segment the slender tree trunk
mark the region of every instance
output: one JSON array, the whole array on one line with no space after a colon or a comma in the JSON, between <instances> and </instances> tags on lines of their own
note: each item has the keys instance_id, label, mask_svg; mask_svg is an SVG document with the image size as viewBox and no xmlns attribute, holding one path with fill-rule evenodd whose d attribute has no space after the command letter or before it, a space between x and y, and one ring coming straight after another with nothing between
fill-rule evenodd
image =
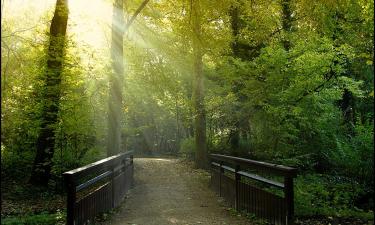
<instances>
[{"instance_id":1,"label":"slender tree trunk","mask_svg":"<svg viewBox=\"0 0 375 225\"><path fill-rule=\"evenodd\" d=\"M252 60L253 57L257 57L255 53L249 55L243 54L247 50L251 50L251 52L255 52L257 47L248 46L240 43L239 38L241 28L243 25L240 19L241 15L241 8L237 5L231 6L230 13L229 11L233 40L231 46L234 57L244 60ZM237 116L234 127L230 134L229 141L231 147L231 151L233 155L240 156L240 140L247 137L243 134L241 138L241 133L245 133L248 126L248 115L241 113ZM247 100L245 96L241 93L241 89L243 89L243 82L239 79L232 87L232 91L237 96L239 104L235 105L235 111L239 112L241 111L241 107Z\"/></svg>"},{"instance_id":2,"label":"slender tree trunk","mask_svg":"<svg viewBox=\"0 0 375 225\"><path fill-rule=\"evenodd\" d=\"M282 8L282 27L284 35L282 42L284 47L287 51L289 50L291 46L290 45L289 34L292 30L292 13L291 4L290 0L282 0L281 4Z\"/></svg>"},{"instance_id":3,"label":"slender tree trunk","mask_svg":"<svg viewBox=\"0 0 375 225\"><path fill-rule=\"evenodd\" d=\"M239 48L238 39L240 26L239 28L239 10L238 6L232 6L230 10L230 20L232 32L232 36L233 40L231 44L231 46L233 53L235 57L240 57L239 54Z\"/></svg>"},{"instance_id":4,"label":"slender tree trunk","mask_svg":"<svg viewBox=\"0 0 375 225\"><path fill-rule=\"evenodd\" d=\"M234 57L238 58L242 57L240 55L240 50L238 42L239 30L239 10L238 6L232 6L230 10L230 19L232 31L232 36L233 40L231 44L231 46ZM239 146L240 136L240 121L239 123L240 118L236 118L237 120L234 126L234 128L231 132L229 137L229 141L231 148L231 154L237 156ZM239 93L239 84L234 84L236 85L232 86L232 90L238 97ZM236 111L240 110L239 106L235 106Z\"/></svg>"},{"instance_id":5,"label":"slender tree trunk","mask_svg":"<svg viewBox=\"0 0 375 225\"><path fill-rule=\"evenodd\" d=\"M180 144L180 134L179 117L179 113L178 98L178 94L176 94L175 100L176 116L176 140L175 144L176 142L176 147L175 152L178 153Z\"/></svg>"},{"instance_id":6,"label":"slender tree trunk","mask_svg":"<svg viewBox=\"0 0 375 225\"><path fill-rule=\"evenodd\" d=\"M345 88L344 91L342 98L343 99L339 101L340 103L340 107L342 111L343 119L344 124L346 124L349 132L352 135L356 134L354 128L356 123L355 114L355 100L353 95L349 90Z\"/></svg>"},{"instance_id":7,"label":"slender tree trunk","mask_svg":"<svg viewBox=\"0 0 375 225\"><path fill-rule=\"evenodd\" d=\"M65 40L68 17L68 6L67 0L57 0L55 11L50 28L50 36L48 52L47 69L46 67L45 81L42 96L43 96L42 103L41 125L36 145L37 151L33 166L30 183L36 185L46 186L50 178L50 174L52 163L52 158L54 153L55 137L55 127L57 123L59 107L60 97L61 72L63 67L63 63L65 44Z\"/></svg>"},{"instance_id":8,"label":"slender tree trunk","mask_svg":"<svg viewBox=\"0 0 375 225\"><path fill-rule=\"evenodd\" d=\"M201 30L200 11L199 0L192 0L192 9L193 31L194 31L193 38L193 49L194 65L193 72L194 76L193 87L193 93L192 97L194 110L194 124L195 130L194 134L195 138L196 156L195 155L196 165L199 168L206 168L208 161L208 157L206 141L206 120L205 116L204 93L203 66L202 58L203 58L201 39Z\"/></svg>"},{"instance_id":9,"label":"slender tree trunk","mask_svg":"<svg viewBox=\"0 0 375 225\"><path fill-rule=\"evenodd\" d=\"M121 130L123 101L122 96L123 91L124 75L123 50L123 40L124 32L126 32L134 21L137 16L150 0L144 0L130 19L127 24L125 24L123 11L124 5L123 0L115 0L113 6L112 29L111 54L112 66L113 71L110 73L109 84L108 117L108 122L107 155L110 156L118 154L121 150L122 146L121 140L122 140ZM123 146L125 146L124 142Z\"/></svg>"},{"instance_id":10,"label":"slender tree trunk","mask_svg":"<svg viewBox=\"0 0 375 225\"><path fill-rule=\"evenodd\" d=\"M109 109L108 116L108 122L107 155L111 156L119 153L121 149L121 124L123 100L122 99L122 93L124 76L123 53L123 34L124 32L122 27L124 23L123 6L123 0L115 0L113 7L112 30L111 56L112 64L112 72L109 78L109 98L108 105Z\"/></svg>"}]
</instances>

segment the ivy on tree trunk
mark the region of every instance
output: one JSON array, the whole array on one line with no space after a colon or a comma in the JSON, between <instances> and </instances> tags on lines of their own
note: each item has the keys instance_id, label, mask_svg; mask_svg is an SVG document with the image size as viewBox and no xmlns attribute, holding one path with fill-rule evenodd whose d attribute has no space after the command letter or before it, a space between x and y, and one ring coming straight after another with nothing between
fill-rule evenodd
<instances>
[{"instance_id":1,"label":"ivy on tree trunk","mask_svg":"<svg viewBox=\"0 0 375 225\"><path fill-rule=\"evenodd\" d=\"M42 103L41 122L39 134L36 145L37 151L32 170L30 181L30 183L35 185L46 186L50 178L52 163L52 158L54 153L55 137L55 129L57 122L59 109L61 82L61 74L63 67L64 52L65 46L66 33L68 18L68 9L67 0L57 0L54 15L50 27L50 31L47 66L44 78L44 86L42 92Z\"/></svg>"}]
</instances>

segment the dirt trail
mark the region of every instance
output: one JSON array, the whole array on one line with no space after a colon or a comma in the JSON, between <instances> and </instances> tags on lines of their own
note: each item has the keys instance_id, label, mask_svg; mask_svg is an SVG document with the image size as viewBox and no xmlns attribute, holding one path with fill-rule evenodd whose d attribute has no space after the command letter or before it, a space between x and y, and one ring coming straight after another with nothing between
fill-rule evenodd
<instances>
[{"instance_id":1,"label":"dirt trail","mask_svg":"<svg viewBox=\"0 0 375 225\"><path fill-rule=\"evenodd\" d=\"M201 170L195 170L186 164L176 159L138 158L134 160L135 166L135 184L124 204L108 224L119 225L170 225L168 224L187 225L199 224L208 225L251 225L248 219L231 214L223 205L221 201L214 192L209 189L208 185L209 175Z\"/></svg>"}]
</instances>

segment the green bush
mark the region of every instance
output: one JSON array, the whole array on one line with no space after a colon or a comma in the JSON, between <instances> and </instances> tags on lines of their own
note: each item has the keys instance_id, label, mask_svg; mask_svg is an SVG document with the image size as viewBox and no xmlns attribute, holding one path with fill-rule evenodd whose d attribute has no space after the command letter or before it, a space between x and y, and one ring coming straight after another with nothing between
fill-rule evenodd
<instances>
[{"instance_id":1,"label":"green bush","mask_svg":"<svg viewBox=\"0 0 375 225\"><path fill-rule=\"evenodd\" d=\"M295 180L295 212L297 216L312 216L316 215L337 216L358 216L365 217L366 219L373 216L372 212L366 212L356 207L355 204L356 199L365 191L363 186L356 182L348 178L337 176L332 176L316 174L304 175L298 176Z\"/></svg>"},{"instance_id":2,"label":"green bush","mask_svg":"<svg viewBox=\"0 0 375 225\"><path fill-rule=\"evenodd\" d=\"M20 151L18 152L6 147L2 144L1 145L1 168L2 180L9 178L15 179L16 180L20 180L24 179L29 175L29 171L31 171L34 154L32 152L28 151Z\"/></svg>"},{"instance_id":3,"label":"green bush","mask_svg":"<svg viewBox=\"0 0 375 225\"><path fill-rule=\"evenodd\" d=\"M370 186L374 187L373 178L373 169L374 148L373 123L368 123L364 124L359 124L355 126L355 135L349 137L336 139L337 146L337 150L333 152L329 152L329 158L333 160L333 165L336 169L338 173L353 177L359 182L363 182Z\"/></svg>"},{"instance_id":4,"label":"green bush","mask_svg":"<svg viewBox=\"0 0 375 225\"><path fill-rule=\"evenodd\" d=\"M189 159L194 159L195 151L195 142L194 138L186 138L181 141L179 153L184 157L188 158Z\"/></svg>"}]
</instances>

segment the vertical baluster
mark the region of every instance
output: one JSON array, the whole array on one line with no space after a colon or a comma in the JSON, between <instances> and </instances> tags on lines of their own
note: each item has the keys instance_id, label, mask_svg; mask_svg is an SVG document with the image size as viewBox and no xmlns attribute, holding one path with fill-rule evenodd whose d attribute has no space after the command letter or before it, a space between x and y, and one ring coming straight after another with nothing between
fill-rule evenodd
<instances>
[{"instance_id":1,"label":"vertical baluster","mask_svg":"<svg viewBox=\"0 0 375 225\"><path fill-rule=\"evenodd\" d=\"M284 177L284 181L285 189L284 188L285 193L285 197L287 205L287 224L291 224L294 218L294 197L293 182L293 178L289 176L285 176L287 177Z\"/></svg>"},{"instance_id":2,"label":"vertical baluster","mask_svg":"<svg viewBox=\"0 0 375 225\"><path fill-rule=\"evenodd\" d=\"M264 216L267 220L269 219L268 214L269 216L268 205L268 193L265 192L264 195Z\"/></svg>"},{"instance_id":3,"label":"vertical baluster","mask_svg":"<svg viewBox=\"0 0 375 225\"><path fill-rule=\"evenodd\" d=\"M247 199L248 211L250 214L251 210L251 196L252 190L250 185L248 184L247 188L248 190L248 196L247 194L248 198L247 196L248 201Z\"/></svg>"},{"instance_id":4,"label":"vertical baluster","mask_svg":"<svg viewBox=\"0 0 375 225\"><path fill-rule=\"evenodd\" d=\"M280 214L281 210L280 207L281 209L280 201L277 201L276 206L277 206L275 216L275 220L276 220L275 224L281 224L279 223L280 219Z\"/></svg>"},{"instance_id":5,"label":"vertical baluster","mask_svg":"<svg viewBox=\"0 0 375 225\"><path fill-rule=\"evenodd\" d=\"M272 224L275 224L274 216L274 212L275 208L273 207L276 207L275 200L276 198L274 197L272 198L270 198L270 220Z\"/></svg>"},{"instance_id":6,"label":"vertical baluster","mask_svg":"<svg viewBox=\"0 0 375 225\"><path fill-rule=\"evenodd\" d=\"M256 198L255 200L256 196L255 198L256 190L256 188L255 190L253 186L252 189L252 196L251 194L252 198L251 200L252 204L252 210L253 214L256 214L256 200L255 202Z\"/></svg>"},{"instance_id":7,"label":"vertical baluster","mask_svg":"<svg viewBox=\"0 0 375 225\"><path fill-rule=\"evenodd\" d=\"M235 167L235 209L238 210L239 210L239 183L241 179L241 175L237 173L240 171L240 167L241 166L237 165Z\"/></svg>"},{"instance_id":8,"label":"vertical baluster","mask_svg":"<svg viewBox=\"0 0 375 225\"><path fill-rule=\"evenodd\" d=\"M111 185L111 196L112 200L111 203L111 207L114 208L115 204L115 198L114 194L115 190L114 180L115 174L114 166L112 164L110 167L111 173L111 177L110 181Z\"/></svg>"},{"instance_id":9,"label":"vertical baluster","mask_svg":"<svg viewBox=\"0 0 375 225\"><path fill-rule=\"evenodd\" d=\"M255 214L254 199L254 190L251 186L250 198L250 202L249 206L250 204L250 209L252 214Z\"/></svg>"},{"instance_id":10,"label":"vertical baluster","mask_svg":"<svg viewBox=\"0 0 375 225\"><path fill-rule=\"evenodd\" d=\"M83 209L82 207L82 211L84 216L83 218L85 223L88 219L91 219L92 202L92 200L91 196L87 196L84 201L84 204L85 202Z\"/></svg>"},{"instance_id":11,"label":"vertical baluster","mask_svg":"<svg viewBox=\"0 0 375 225\"><path fill-rule=\"evenodd\" d=\"M262 219L263 220L265 216L264 215L264 195L263 190L260 189L260 207L261 211L259 212L261 212L261 216L260 216Z\"/></svg>"},{"instance_id":12,"label":"vertical baluster","mask_svg":"<svg viewBox=\"0 0 375 225\"><path fill-rule=\"evenodd\" d=\"M66 185L67 193L67 224L70 225L74 225L75 215L74 209L75 211L76 192L75 188L75 183L71 174L65 173L64 174L64 180Z\"/></svg>"},{"instance_id":13,"label":"vertical baluster","mask_svg":"<svg viewBox=\"0 0 375 225\"><path fill-rule=\"evenodd\" d=\"M223 164L224 163L220 161L219 164L220 168L219 166L219 195L220 197L224 196L222 194L222 178L224 171L223 167L222 169Z\"/></svg>"},{"instance_id":14,"label":"vertical baluster","mask_svg":"<svg viewBox=\"0 0 375 225\"><path fill-rule=\"evenodd\" d=\"M131 154L130 157L130 169L129 167L130 171L130 180L129 178L130 182L132 188L134 184L134 167L133 154Z\"/></svg>"}]
</instances>

